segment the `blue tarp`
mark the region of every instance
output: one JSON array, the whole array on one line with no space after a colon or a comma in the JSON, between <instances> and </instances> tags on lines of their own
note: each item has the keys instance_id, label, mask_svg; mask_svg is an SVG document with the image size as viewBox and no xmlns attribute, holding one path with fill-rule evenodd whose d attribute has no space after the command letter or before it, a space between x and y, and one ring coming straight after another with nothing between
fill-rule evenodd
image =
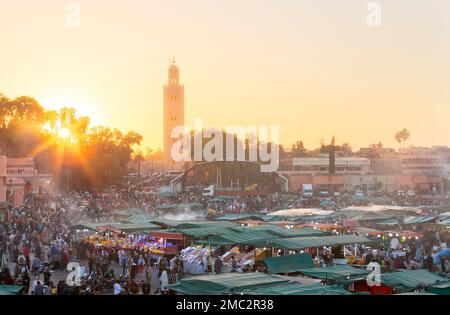
<instances>
[{"instance_id":1,"label":"blue tarp","mask_svg":"<svg viewBox=\"0 0 450 315\"><path fill-rule=\"evenodd\" d=\"M439 259L441 259L441 257L446 257L448 260L450 257L450 248L446 248L448 249L443 249L439 252L436 254L436 258Z\"/></svg>"}]
</instances>

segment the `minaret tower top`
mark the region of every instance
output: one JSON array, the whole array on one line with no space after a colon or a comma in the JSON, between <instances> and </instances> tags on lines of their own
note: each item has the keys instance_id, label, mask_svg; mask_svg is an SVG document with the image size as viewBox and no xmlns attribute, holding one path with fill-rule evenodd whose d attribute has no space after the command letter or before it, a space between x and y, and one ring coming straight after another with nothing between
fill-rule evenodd
<instances>
[{"instance_id":1,"label":"minaret tower top","mask_svg":"<svg viewBox=\"0 0 450 315\"><path fill-rule=\"evenodd\" d=\"M169 79L168 85L178 85L179 83L179 68L175 63L175 59L174 57L171 61L171 63L168 70L168 81Z\"/></svg>"}]
</instances>

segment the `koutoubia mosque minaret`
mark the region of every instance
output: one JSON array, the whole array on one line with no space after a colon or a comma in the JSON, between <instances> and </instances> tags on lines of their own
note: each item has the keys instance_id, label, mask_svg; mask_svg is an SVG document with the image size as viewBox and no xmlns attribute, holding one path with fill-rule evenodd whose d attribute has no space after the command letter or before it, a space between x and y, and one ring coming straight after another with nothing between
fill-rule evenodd
<instances>
[{"instance_id":1,"label":"koutoubia mosque minaret","mask_svg":"<svg viewBox=\"0 0 450 315\"><path fill-rule=\"evenodd\" d=\"M171 148L175 140L171 138L171 132L175 127L184 125L184 86L180 85L179 76L179 68L175 63L174 57L170 62L170 65L168 69L168 81L167 85L164 85L164 101L163 99L164 113L164 163L166 169L174 168L175 164L171 156Z\"/></svg>"}]
</instances>

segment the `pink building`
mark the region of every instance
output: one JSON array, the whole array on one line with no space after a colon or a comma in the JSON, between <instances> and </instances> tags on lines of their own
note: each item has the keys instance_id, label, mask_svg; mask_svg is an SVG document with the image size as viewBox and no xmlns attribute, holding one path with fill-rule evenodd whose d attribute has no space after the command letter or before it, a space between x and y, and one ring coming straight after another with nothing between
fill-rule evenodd
<instances>
[{"instance_id":1,"label":"pink building","mask_svg":"<svg viewBox=\"0 0 450 315\"><path fill-rule=\"evenodd\" d=\"M312 184L315 192L317 193L321 190L326 190L334 192L344 192L344 176L340 175L304 175L294 171L289 171L285 172L278 172L287 178L289 182L289 191L296 192L301 191L303 184Z\"/></svg>"},{"instance_id":2,"label":"pink building","mask_svg":"<svg viewBox=\"0 0 450 315\"><path fill-rule=\"evenodd\" d=\"M418 192L432 192L441 193L443 192L444 184L442 178L436 176L416 175L401 175L397 177L397 181L398 187L402 190L414 190Z\"/></svg>"},{"instance_id":3,"label":"pink building","mask_svg":"<svg viewBox=\"0 0 450 315\"><path fill-rule=\"evenodd\" d=\"M19 207L23 204L25 196L33 191L33 187L37 187L37 174L35 171L35 166L33 158L6 158L6 179L5 183L6 193L6 201L8 201L15 207Z\"/></svg>"},{"instance_id":4,"label":"pink building","mask_svg":"<svg viewBox=\"0 0 450 315\"><path fill-rule=\"evenodd\" d=\"M4 156L0 156L0 202L5 201L6 201L6 187L7 169L7 158Z\"/></svg>"}]
</instances>

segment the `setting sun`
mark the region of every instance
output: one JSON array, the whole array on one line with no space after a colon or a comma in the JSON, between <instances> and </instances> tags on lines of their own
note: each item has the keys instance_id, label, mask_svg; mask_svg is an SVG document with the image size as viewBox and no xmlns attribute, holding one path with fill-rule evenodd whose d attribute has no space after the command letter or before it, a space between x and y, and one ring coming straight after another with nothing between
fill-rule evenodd
<instances>
[{"instance_id":1,"label":"setting sun","mask_svg":"<svg viewBox=\"0 0 450 315\"><path fill-rule=\"evenodd\" d=\"M65 128L62 128L58 130L58 136L62 138L67 139L70 137L70 133L69 129Z\"/></svg>"},{"instance_id":2,"label":"setting sun","mask_svg":"<svg viewBox=\"0 0 450 315\"><path fill-rule=\"evenodd\" d=\"M67 93L67 96L47 97L37 97L38 101L46 108L55 110L59 111L63 107L69 108L73 108L82 116L88 116L91 122L95 125L101 124L102 119L100 119L100 114L98 110L99 106L96 102L91 100L88 97L84 98L80 96L81 92L77 95L70 95L73 93ZM58 132L59 136L61 134Z\"/></svg>"}]
</instances>

